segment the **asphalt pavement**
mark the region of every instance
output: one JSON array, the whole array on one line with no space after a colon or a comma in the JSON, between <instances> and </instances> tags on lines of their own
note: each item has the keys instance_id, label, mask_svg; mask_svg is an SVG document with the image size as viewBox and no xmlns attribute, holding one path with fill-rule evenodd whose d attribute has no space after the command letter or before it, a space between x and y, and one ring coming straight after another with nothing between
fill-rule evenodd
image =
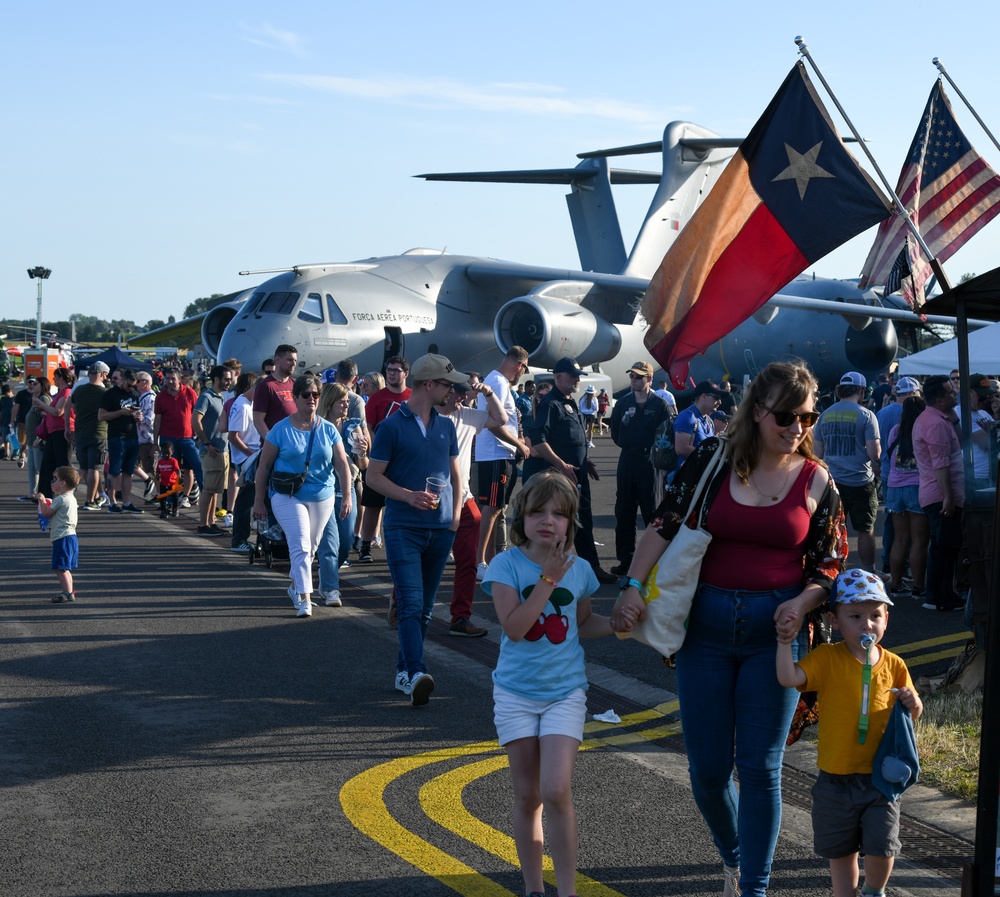
<instances>
[{"instance_id":1,"label":"asphalt pavement","mask_svg":"<svg viewBox=\"0 0 1000 897\"><path fill-rule=\"evenodd\" d=\"M229 551L229 540L196 537L196 508L175 519L80 512L77 603L55 606L49 544L32 505L15 501L26 490L24 470L0 461L0 833L0 894L9 897L109 895L247 897L450 895L498 897L523 893L511 837L509 777L493 729L490 673L498 651L499 629L486 595L477 591L474 620L490 629L486 639L457 638L446 632L452 568L447 569L426 651L437 686L427 708L413 708L393 686L397 641L386 620L389 579L382 551L372 564L343 572L344 608L316 607L311 619L297 619L287 596L287 561L269 570ZM691 798L672 675L653 651L632 642L610 638L587 642L590 713L617 712L620 724L589 722L574 782L580 823L580 896L719 895L722 867ZM958 897L962 864L972 858L975 808L917 784L903 796L903 850L889 887L892 894ZM815 748L806 738L786 753L783 820L770 891L774 897L825 895L831 892L825 864L813 854L808 794L815 768ZM941 673L967 637L959 617L903 606L893 610L888 642L906 656L916 676ZM609 568L613 559L614 446L604 437L593 452L603 477L594 490L599 551ZM594 599L597 612L608 613L617 592L609 585Z\"/></svg>"}]
</instances>

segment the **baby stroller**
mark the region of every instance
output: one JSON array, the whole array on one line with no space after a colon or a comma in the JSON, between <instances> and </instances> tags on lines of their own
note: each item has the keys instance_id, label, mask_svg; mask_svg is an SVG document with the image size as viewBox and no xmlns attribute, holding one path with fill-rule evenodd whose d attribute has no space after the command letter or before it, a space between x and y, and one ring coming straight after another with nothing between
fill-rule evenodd
<instances>
[{"instance_id":1,"label":"baby stroller","mask_svg":"<svg viewBox=\"0 0 1000 897\"><path fill-rule=\"evenodd\" d=\"M248 552L249 564L253 565L256 561L262 560L266 568L270 569L274 559L289 560L289 549L282 529L275 519L270 514L267 520L254 520L253 529L256 537L252 549Z\"/></svg>"}]
</instances>

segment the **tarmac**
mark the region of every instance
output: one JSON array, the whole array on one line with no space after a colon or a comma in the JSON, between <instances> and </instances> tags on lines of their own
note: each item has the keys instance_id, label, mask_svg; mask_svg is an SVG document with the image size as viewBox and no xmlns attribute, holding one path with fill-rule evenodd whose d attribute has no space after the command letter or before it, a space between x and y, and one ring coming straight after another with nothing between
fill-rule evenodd
<instances>
[{"instance_id":1,"label":"tarmac","mask_svg":"<svg viewBox=\"0 0 1000 897\"><path fill-rule=\"evenodd\" d=\"M360 897L371 894L500 897L523 894L512 841L510 779L492 727L491 675L501 633L487 596L477 589L474 620L490 630L484 639L448 636L451 567L446 572L427 644L428 663L437 685L427 708L413 708L393 686L397 641L386 620L389 578L382 551L374 564L343 571L343 608L316 607L311 619L297 619L287 596L287 561L267 569L229 551L229 540L196 537L196 508L173 520L80 511L77 603L55 606L48 537L39 531L34 505L15 501L25 490L26 472L0 461L0 778L4 798L0 808L0 894L11 897L211 895L215 897ZM672 673L648 647L611 638L587 642L590 714L615 710L621 723L589 722L573 785L580 824L580 896L720 895L721 863L691 798ZM958 897L962 867L973 855L975 808L917 783L902 798L902 853L889 886L895 896ZM831 893L826 864L814 855L809 809L816 747L805 738L786 752L782 822L769 893L775 897L809 897ZM593 452L604 478L595 487L596 535L606 567L612 564L615 447L602 438ZM604 586L593 602L597 613L609 612L617 591Z\"/></svg>"}]
</instances>

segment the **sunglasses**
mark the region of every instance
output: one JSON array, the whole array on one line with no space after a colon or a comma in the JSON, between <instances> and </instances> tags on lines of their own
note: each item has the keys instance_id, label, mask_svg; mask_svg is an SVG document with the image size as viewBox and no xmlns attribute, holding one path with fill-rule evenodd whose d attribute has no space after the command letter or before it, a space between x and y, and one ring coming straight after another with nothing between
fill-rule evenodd
<instances>
[{"instance_id":1,"label":"sunglasses","mask_svg":"<svg viewBox=\"0 0 1000 897\"><path fill-rule=\"evenodd\" d=\"M320 392L311 391L306 392L299 393L299 398L306 399L318 399L320 395Z\"/></svg>"},{"instance_id":2,"label":"sunglasses","mask_svg":"<svg viewBox=\"0 0 1000 897\"><path fill-rule=\"evenodd\" d=\"M791 426L797 420L800 422L803 428L808 429L815 425L820 415L819 413L814 411L801 413L801 414L789 411L776 411L759 402L757 404L767 412L771 414L778 426L783 428Z\"/></svg>"},{"instance_id":3,"label":"sunglasses","mask_svg":"<svg viewBox=\"0 0 1000 897\"><path fill-rule=\"evenodd\" d=\"M450 389L454 389L455 385L452 382L438 379L432 381L437 384L442 386L446 386Z\"/></svg>"},{"instance_id":4,"label":"sunglasses","mask_svg":"<svg viewBox=\"0 0 1000 897\"><path fill-rule=\"evenodd\" d=\"M646 379L646 375L634 373L633 371L628 374L629 378L634 380L637 379Z\"/></svg>"}]
</instances>

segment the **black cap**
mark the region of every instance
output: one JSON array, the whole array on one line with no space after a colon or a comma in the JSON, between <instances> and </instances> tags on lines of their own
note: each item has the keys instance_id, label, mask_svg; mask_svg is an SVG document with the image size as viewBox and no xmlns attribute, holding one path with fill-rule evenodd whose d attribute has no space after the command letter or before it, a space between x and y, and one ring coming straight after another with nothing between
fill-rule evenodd
<instances>
[{"instance_id":1,"label":"black cap","mask_svg":"<svg viewBox=\"0 0 1000 897\"><path fill-rule=\"evenodd\" d=\"M553 374L566 373L579 377L583 376L585 372L579 367L575 358L571 357L564 357L556 363L552 370Z\"/></svg>"},{"instance_id":2,"label":"black cap","mask_svg":"<svg viewBox=\"0 0 1000 897\"><path fill-rule=\"evenodd\" d=\"M698 383L695 388L692 397L696 398L701 395L706 394L712 395L721 398L723 394L723 390L713 381L706 380Z\"/></svg>"}]
</instances>

